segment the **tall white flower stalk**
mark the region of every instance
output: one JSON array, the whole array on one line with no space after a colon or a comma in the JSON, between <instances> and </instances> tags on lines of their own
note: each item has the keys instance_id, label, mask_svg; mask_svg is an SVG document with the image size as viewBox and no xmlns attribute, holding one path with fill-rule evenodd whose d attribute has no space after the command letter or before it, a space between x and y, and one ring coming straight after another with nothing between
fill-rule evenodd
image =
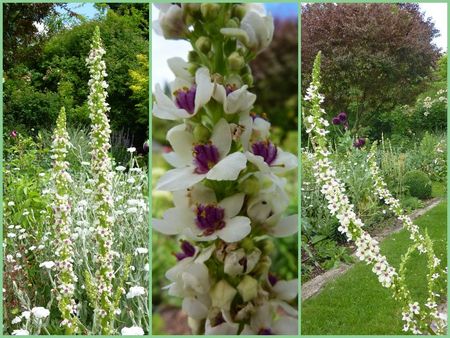
<instances>
[{"instance_id":1,"label":"tall white flower stalk","mask_svg":"<svg viewBox=\"0 0 450 338\"><path fill-rule=\"evenodd\" d=\"M95 198L94 212L96 216L94 223L96 234L97 251L95 258L98 268L95 275L95 285L98 294L95 314L99 319L101 326L102 334L107 335L111 333L115 308L113 298L112 281L114 277L113 262L113 253L111 249L113 242L113 236L112 227L114 222L113 213L112 180L113 176L111 159L109 155L111 130L108 115L110 108L106 101L107 95L106 89L108 85L104 79L107 75L105 62L101 59L105 53L100 36L100 29L96 27L94 33L90 52L86 61L91 77L89 81L90 93L88 99L91 123L90 144L92 149L91 154L91 169Z\"/></svg>"},{"instance_id":2,"label":"tall white flower stalk","mask_svg":"<svg viewBox=\"0 0 450 338\"><path fill-rule=\"evenodd\" d=\"M73 182L71 176L68 171L69 164L66 160L68 149L71 145L66 128L66 113L63 106L59 114L53 136L52 151L53 166L52 175L52 181L54 182L53 203L54 220L57 240L55 253L56 259L56 269L57 273L56 277L57 295L58 307L61 313L62 319L61 325L65 328L67 334L78 333L77 308L74 298L75 284L77 280L73 267L74 262L73 258L74 252L72 238L72 226L70 192L70 186Z\"/></svg>"},{"instance_id":3,"label":"tall white flower stalk","mask_svg":"<svg viewBox=\"0 0 450 338\"><path fill-rule=\"evenodd\" d=\"M167 235L178 236L181 250L175 254L178 263L166 272L169 294L183 299L182 308L189 318L189 324L193 333L210 335L297 334L298 324L296 304L298 280L281 280L271 272L271 254L275 249L273 238L295 235L298 229L297 215L286 216L285 211L289 204L289 198L285 190L286 180L283 175L297 166L297 157L284 151L270 140L270 121L252 112L256 95L250 92L253 80L248 62L271 43L273 31L273 20L260 5L227 4L160 4L160 16L153 28L168 39L184 39L190 42L194 50L189 53L188 61L178 58L169 59L168 63L176 78L170 85L171 92L167 95L157 85L153 110L154 117L180 122L167 132L167 139L173 151L162 155L173 168L162 176L156 185L156 189L173 192L174 207L165 211L162 219L152 219L153 229Z\"/></svg>"},{"instance_id":4,"label":"tall white flower stalk","mask_svg":"<svg viewBox=\"0 0 450 338\"><path fill-rule=\"evenodd\" d=\"M331 153L327 143L327 138L329 122L323 117L325 111L321 107L324 97L320 92L320 67L321 53L319 52L315 60L312 73L312 80L304 99L309 102L309 109L303 112L303 121L314 151L314 175L323 195L327 200L329 212L340 221L339 231L356 244L356 255L360 260L372 265L372 269L382 286L391 289L394 298L402 303L403 310L404 330L415 334L430 333L441 333L445 325L434 301L437 295L434 291L434 283L431 279L439 262L433 252L431 240L427 234L421 235L418 228L403 212L398 201L392 197L379 176L372 157L370 161L370 169L375 182L375 194L384 201L403 223L405 227L411 234L413 245L403 257L399 272L388 263L387 259L380 251L379 243L363 230L364 224L354 211L354 205L350 203L343 182L337 177L337 173L329 157ZM428 253L429 283L429 291L428 308L433 310L428 312L424 311L420 312L419 304L413 301L405 281L405 263L414 249ZM434 318L433 329L430 317Z\"/></svg>"}]
</instances>

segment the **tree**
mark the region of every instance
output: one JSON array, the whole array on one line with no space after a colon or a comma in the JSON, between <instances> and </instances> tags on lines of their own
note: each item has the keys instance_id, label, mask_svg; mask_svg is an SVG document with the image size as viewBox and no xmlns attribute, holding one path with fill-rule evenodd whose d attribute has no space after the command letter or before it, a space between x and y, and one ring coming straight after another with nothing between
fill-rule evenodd
<instances>
[{"instance_id":1,"label":"tree","mask_svg":"<svg viewBox=\"0 0 450 338\"><path fill-rule=\"evenodd\" d=\"M302 6L301 50L302 68L302 88L303 94L310 80L310 75L314 58L318 51L323 51L322 73L323 91L326 98L324 105L330 116L343 110L349 113L351 125L356 132L363 127L369 127L376 123L378 115L400 104L411 104L423 89L435 63L439 55L439 50L431 41L439 34L430 19L425 19L417 4L310 4Z\"/></svg>"}]
</instances>

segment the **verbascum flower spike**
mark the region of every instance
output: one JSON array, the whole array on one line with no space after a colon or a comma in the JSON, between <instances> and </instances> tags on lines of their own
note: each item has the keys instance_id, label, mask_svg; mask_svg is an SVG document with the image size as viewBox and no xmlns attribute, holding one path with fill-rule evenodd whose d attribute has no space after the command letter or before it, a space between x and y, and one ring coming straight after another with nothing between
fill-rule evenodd
<instances>
[{"instance_id":1,"label":"verbascum flower spike","mask_svg":"<svg viewBox=\"0 0 450 338\"><path fill-rule=\"evenodd\" d=\"M55 253L56 257L56 267L57 273L56 278L58 307L61 313L62 318L61 325L65 328L66 334L78 333L77 307L74 297L75 285L77 279L73 269L73 245L71 237L71 225L72 221L71 216L70 186L72 182L72 178L68 171L69 164L66 160L68 149L71 146L66 128L66 115L64 107L62 107L57 120L56 127L53 134L52 151L53 166L52 171L52 182L54 182L53 204L54 220L57 236L56 249Z\"/></svg>"},{"instance_id":2,"label":"verbascum flower spike","mask_svg":"<svg viewBox=\"0 0 450 338\"><path fill-rule=\"evenodd\" d=\"M91 123L90 144L92 149L91 154L91 166L95 198L94 210L96 217L94 224L96 231L97 252L95 258L98 262L99 267L95 275L99 298L98 306L95 310L95 315L100 319L102 335L111 334L114 311L112 281L114 276L112 247L113 241L112 225L114 221L113 214L112 181L113 173L111 159L109 155L111 130L108 115L110 108L106 101L107 95L106 89L108 85L104 79L107 75L105 63L102 58L105 53L100 36L100 29L96 27L94 33L90 52L86 62L90 72L90 79L88 83L90 90L88 101Z\"/></svg>"},{"instance_id":3,"label":"verbascum flower spike","mask_svg":"<svg viewBox=\"0 0 450 338\"><path fill-rule=\"evenodd\" d=\"M296 304L298 280L283 281L269 272L272 265L270 256L275 247L272 238L294 236L298 228L297 215L285 216L290 200L285 190L286 178L279 176L297 167L297 158L270 141L270 122L251 112L257 96L249 90L251 71L248 63L271 42L273 30L272 18L263 12L263 7L230 4L168 5L166 14L163 10L157 23L162 29L166 38L185 38L195 49L188 54L189 63L178 57L167 60L176 78L170 85L171 93L167 96L157 84L155 91L154 116L161 119L175 120L181 122L168 130L166 137L173 150L162 155L173 168L162 175L155 189L173 192L175 206L165 211L162 218L152 220L152 229L167 235L177 235L180 240L180 251L174 254L178 262L165 273L170 283L167 287L169 295L182 298L182 309L188 316L188 322L193 334L217 335L284 334L296 335L298 328ZM183 34L179 34L177 28L183 28Z\"/></svg>"}]
</instances>

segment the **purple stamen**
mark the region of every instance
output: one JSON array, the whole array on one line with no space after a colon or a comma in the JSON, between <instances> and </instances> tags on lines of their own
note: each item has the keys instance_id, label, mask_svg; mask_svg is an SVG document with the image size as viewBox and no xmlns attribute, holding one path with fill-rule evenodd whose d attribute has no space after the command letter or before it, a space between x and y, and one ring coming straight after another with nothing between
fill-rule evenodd
<instances>
[{"instance_id":1,"label":"purple stamen","mask_svg":"<svg viewBox=\"0 0 450 338\"><path fill-rule=\"evenodd\" d=\"M175 257L176 257L178 261L180 261L185 258L189 257L193 257L195 254L195 247L192 245L187 241L182 241L181 244L181 248L182 252L175 253Z\"/></svg>"},{"instance_id":2,"label":"purple stamen","mask_svg":"<svg viewBox=\"0 0 450 338\"><path fill-rule=\"evenodd\" d=\"M263 328L258 331L258 335L273 335L272 330L269 328Z\"/></svg>"},{"instance_id":3,"label":"purple stamen","mask_svg":"<svg viewBox=\"0 0 450 338\"><path fill-rule=\"evenodd\" d=\"M231 93L237 89L236 85L232 84L227 84L225 87L226 92L226 96L227 96Z\"/></svg>"},{"instance_id":4,"label":"purple stamen","mask_svg":"<svg viewBox=\"0 0 450 338\"><path fill-rule=\"evenodd\" d=\"M196 87L194 84L191 88L187 88L185 87L176 91L174 94L175 96L175 103L178 108L186 110L189 114L193 114L195 109L195 105Z\"/></svg>"},{"instance_id":5,"label":"purple stamen","mask_svg":"<svg viewBox=\"0 0 450 338\"><path fill-rule=\"evenodd\" d=\"M269 284L270 283L272 287L276 285L275 284L278 282L278 278L274 275L270 273L268 275Z\"/></svg>"},{"instance_id":6,"label":"purple stamen","mask_svg":"<svg viewBox=\"0 0 450 338\"><path fill-rule=\"evenodd\" d=\"M275 160L277 156L277 148L275 145L268 141L261 141L256 143L252 144L252 150L255 155L263 157L264 161L269 165L271 165Z\"/></svg>"},{"instance_id":7,"label":"purple stamen","mask_svg":"<svg viewBox=\"0 0 450 338\"><path fill-rule=\"evenodd\" d=\"M212 144L199 144L194 146L194 151L193 149L194 157L194 163L196 167L195 172L198 174L204 174L208 172L219 160L219 152L216 146Z\"/></svg>"},{"instance_id":8,"label":"purple stamen","mask_svg":"<svg viewBox=\"0 0 450 338\"><path fill-rule=\"evenodd\" d=\"M211 204L204 205L200 203L197 207L196 218L196 224L199 229L203 230L203 234L207 236L210 235L216 231L221 229L225 227L224 216L224 209Z\"/></svg>"}]
</instances>

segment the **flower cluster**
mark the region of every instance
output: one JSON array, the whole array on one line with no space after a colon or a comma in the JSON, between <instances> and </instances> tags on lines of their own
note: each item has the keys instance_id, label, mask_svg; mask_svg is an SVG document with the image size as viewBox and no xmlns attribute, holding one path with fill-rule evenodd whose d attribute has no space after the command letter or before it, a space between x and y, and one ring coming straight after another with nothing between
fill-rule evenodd
<instances>
[{"instance_id":1,"label":"flower cluster","mask_svg":"<svg viewBox=\"0 0 450 338\"><path fill-rule=\"evenodd\" d=\"M90 91L88 98L88 106L90 111L91 127L91 171L93 176L95 191L95 209L96 219L93 225L96 227L97 255L96 259L99 263L99 267L96 273L96 284L100 305L96 310L101 322L102 333L106 335L111 333L111 322L115 312L113 300L112 280L114 276L112 247L113 243L112 225L114 221L113 212L112 182L113 174L111 160L109 155L111 130L107 114L110 108L106 101L107 95L106 89L108 85L104 79L107 75L105 62L101 59L105 53L100 36L100 29L96 27L91 45L91 50L86 61L91 77L89 81Z\"/></svg>"},{"instance_id":2,"label":"flower cluster","mask_svg":"<svg viewBox=\"0 0 450 338\"><path fill-rule=\"evenodd\" d=\"M423 100L422 105L425 111L424 111L423 115L426 117L430 115L430 111L433 107L435 104L442 103L447 103L447 91L446 89L442 89L438 91L437 90L435 97L433 98L429 96L425 97Z\"/></svg>"},{"instance_id":3,"label":"flower cluster","mask_svg":"<svg viewBox=\"0 0 450 338\"><path fill-rule=\"evenodd\" d=\"M153 229L167 235L177 235L180 239L180 251L175 255L179 263L167 271L166 276L170 283L167 287L169 294L183 299L182 308L189 318L189 324L193 332L199 334L297 334L297 310L289 304L297 298L298 280L280 280L270 272L271 261L270 254L274 248L271 238L291 236L297 232L297 215L283 216L290 200L285 191L286 178L279 176L297 167L297 157L284 151L270 140L270 123L266 119L251 112L256 96L248 90L252 80L248 62L271 42L274 22L261 5L223 4L200 4L160 5L160 18L154 25L155 30L170 39L188 39L194 47L187 62L179 58L170 59L167 63L177 78L171 84L171 95L167 96L156 85L153 112L155 117L182 122L169 130L166 137L173 150L162 155L174 167L162 176L156 184L156 190L172 191L175 206L166 211L161 219L152 219Z\"/></svg>"},{"instance_id":4,"label":"flower cluster","mask_svg":"<svg viewBox=\"0 0 450 338\"><path fill-rule=\"evenodd\" d=\"M53 206L54 221L57 241L55 253L57 260L56 264L52 262L44 262L40 265L50 270L55 264L57 271L57 278L58 306L63 319L61 325L65 327L67 335L78 332L77 317L77 306L73 297L77 278L74 273L73 266L73 244L71 236L72 219L71 216L70 186L73 181L68 171L69 164L66 160L67 153L70 146L69 136L66 130L66 114L63 106L58 117L53 137L52 149L53 169L51 178L54 183Z\"/></svg>"},{"instance_id":5,"label":"flower cluster","mask_svg":"<svg viewBox=\"0 0 450 338\"><path fill-rule=\"evenodd\" d=\"M376 274L381 285L392 290L393 295L396 299L405 303L409 310L402 315L407 322L407 329L414 333L419 334L426 328L425 320L423 316L412 317L419 314L420 309L416 303L412 301L405 282L405 263L410 254L411 248L402 260L402 264L398 273L388 262L386 257L381 254L378 242L363 230L364 223L355 214L354 207L350 202L345 192L344 184L337 178L337 174L329 158L330 152L328 148L326 136L328 123L322 116L325 112L320 106L324 96L319 93L320 85L320 61L321 55L319 51L314 63L312 81L307 93L308 100L311 104L308 115L303 117L304 123L313 145L315 163L314 167L316 182L322 187L321 191L327 200L330 213L336 216L340 223L338 230L345 235L349 241L354 240L356 247L356 256L361 260L372 265L372 271ZM398 201L392 197L379 176L372 157L370 168L375 180L376 194L387 203L392 211L396 212L399 218L410 232L412 240L417 239L414 245L418 250L428 253L430 271L429 278L429 292L431 296L435 295L432 290L434 285L430 281L439 262L432 252L432 243L427 235L422 236L418 234L419 230L403 212ZM442 321L435 325L440 331L444 325ZM434 306L434 297L429 297L428 304ZM434 310L434 317L438 319L443 316Z\"/></svg>"},{"instance_id":6,"label":"flower cluster","mask_svg":"<svg viewBox=\"0 0 450 338\"><path fill-rule=\"evenodd\" d=\"M345 130L349 128L348 118L346 112L341 112L336 116L332 118L332 124L335 125L343 125Z\"/></svg>"},{"instance_id":7,"label":"flower cluster","mask_svg":"<svg viewBox=\"0 0 450 338\"><path fill-rule=\"evenodd\" d=\"M436 301L437 296L436 283L436 279L441 278L446 276L446 272L440 266L440 259L434 254L432 242L426 233L422 234L419 227L413 223L410 217L406 215L400 204L399 200L392 196L387 187L387 185L382 178L376 160L376 155L377 143L374 142L368 157L369 170L373 179L375 192L376 196L388 206L390 211L401 221L403 226L410 234L410 238L414 244L411 248L417 249L419 253L428 255L428 272L427 276L428 282L428 294L427 303L422 307L423 313L420 312L420 305L416 302L412 303L410 302L404 306L403 319L405 322L404 331L410 331L415 334L420 334L419 321L423 321L427 317L434 321L434 329L435 333L444 332L446 325L446 317L438 311ZM404 259L406 260L410 253L408 252Z\"/></svg>"}]
</instances>

